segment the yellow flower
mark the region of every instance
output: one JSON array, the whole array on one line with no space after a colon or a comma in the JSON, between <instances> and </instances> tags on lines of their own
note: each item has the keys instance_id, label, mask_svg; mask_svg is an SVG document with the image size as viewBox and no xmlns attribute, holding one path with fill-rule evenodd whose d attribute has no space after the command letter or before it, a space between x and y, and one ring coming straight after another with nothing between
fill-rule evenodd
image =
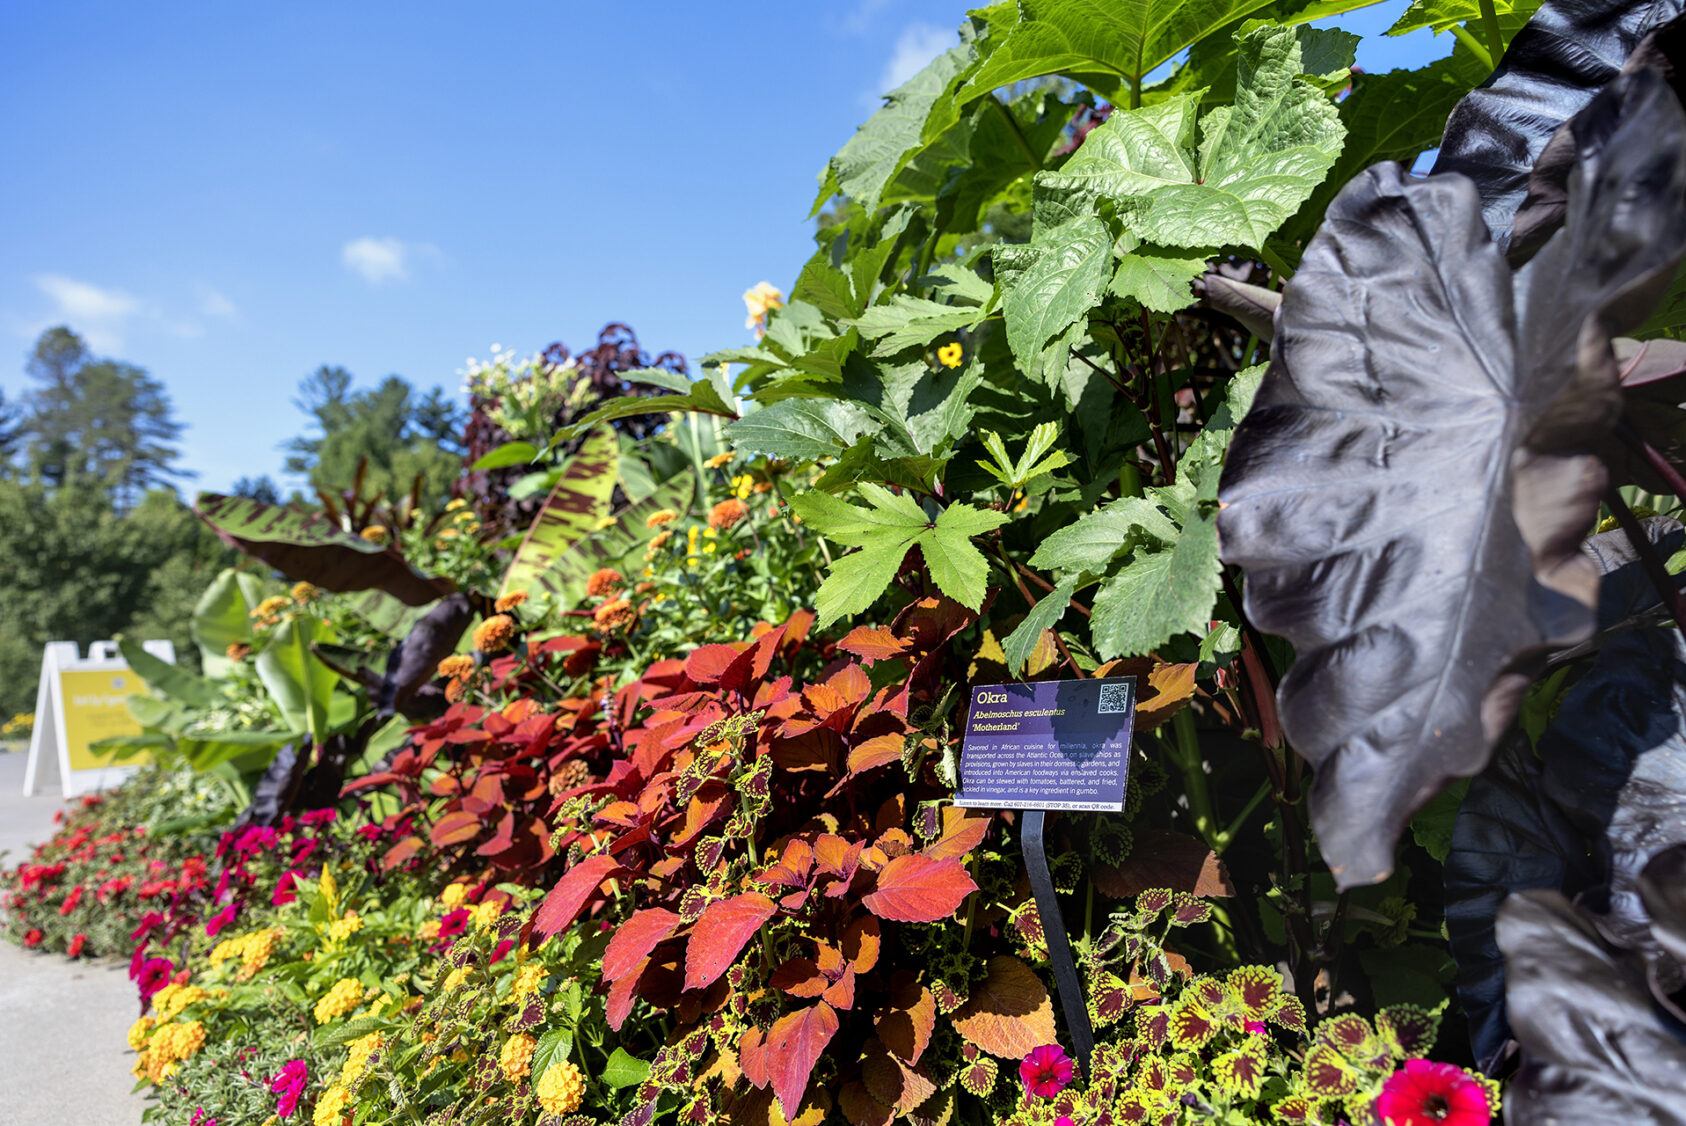
<instances>
[{"instance_id":1,"label":"yellow flower","mask_svg":"<svg viewBox=\"0 0 1686 1126\"><path fill-rule=\"evenodd\" d=\"M246 936L241 941L240 955L242 963L238 976L243 980L248 980L264 968L280 940L282 933L278 928L255 932Z\"/></svg>"},{"instance_id":2,"label":"yellow flower","mask_svg":"<svg viewBox=\"0 0 1686 1126\"><path fill-rule=\"evenodd\" d=\"M535 1086L535 1094L542 1108L548 1115L566 1115L578 1110L582 1102L585 1089L584 1077L580 1070L572 1061L565 1060L549 1066L539 1078Z\"/></svg>"},{"instance_id":3,"label":"yellow flower","mask_svg":"<svg viewBox=\"0 0 1686 1126\"><path fill-rule=\"evenodd\" d=\"M722 452L705 460L705 466L709 468L720 468L728 464L732 459L734 455L730 452Z\"/></svg>"},{"instance_id":4,"label":"yellow flower","mask_svg":"<svg viewBox=\"0 0 1686 1126\"><path fill-rule=\"evenodd\" d=\"M367 542L378 545L384 545L389 540L389 532L384 526L372 525L362 529L359 533L360 538Z\"/></svg>"},{"instance_id":5,"label":"yellow flower","mask_svg":"<svg viewBox=\"0 0 1686 1126\"><path fill-rule=\"evenodd\" d=\"M314 1016L318 1024L326 1024L346 1015L356 1008L363 999L364 991L362 984L354 978L344 978L334 984L317 1002L314 1007Z\"/></svg>"},{"instance_id":6,"label":"yellow flower","mask_svg":"<svg viewBox=\"0 0 1686 1126\"><path fill-rule=\"evenodd\" d=\"M250 618L265 626L274 625L278 620L278 615L292 604L290 600L282 596L272 596L261 601L249 614Z\"/></svg>"},{"instance_id":7,"label":"yellow flower","mask_svg":"<svg viewBox=\"0 0 1686 1126\"><path fill-rule=\"evenodd\" d=\"M210 997L207 991L195 985L180 985L171 983L159 990L153 997L153 1007L158 1013L161 1019L168 1020L178 1015L189 1005Z\"/></svg>"},{"instance_id":8,"label":"yellow flower","mask_svg":"<svg viewBox=\"0 0 1686 1126\"><path fill-rule=\"evenodd\" d=\"M494 608L498 613L504 613L513 610L526 602L528 597L527 592L518 590L501 596L495 601Z\"/></svg>"},{"instance_id":9,"label":"yellow flower","mask_svg":"<svg viewBox=\"0 0 1686 1126\"><path fill-rule=\"evenodd\" d=\"M467 502L464 498L459 497L453 499L445 505L445 511L452 512L467 507Z\"/></svg>"},{"instance_id":10,"label":"yellow flower","mask_svg":"<svg viewBox=\"0 0 1686 1126\"><path fill-rule=\"evenodd\" d=\"M496 653L505 651L512 646L517 628L512 618L504 614L497 614L481 622L476 628L473 635L474 648L486 653Z\"/></svg>"},{"instance_id":11,"label":"yellow flower","mask_svg":"<svg viewBox=\"0 0 1686 1126\"><path fill-rule=\"evenodd\" d=\"M365 924L363 920L355 911L347 911L344 916L329 925L329 939L335 942L343 942L351 936L361 930Z\"/></svg>"},{"instance_id":12,"label":"yellow flower","mask_svg":"<svg viewBox=\"0 0 1686 1126\"><path fill-rule=\"evenodd\" d=\"M459 907L465 902L468 891L468 886L460 882L455 882L446 886L439 895L439 902L448 910L453 910Z\"/></svg>"},{"instance_id":13,"label":"yellow flower","mask_svg":"<svg viewBox=\"0 0 1686 1126\"><path fill-rule=\"evenodd\" d=\"M958 342L950 342L939 347L937 351L937 358L943 366L951 369L959 367L962 362L964 353L963 346Z\"/></svg>"},{"instance_id":14,"label":"yellow flower","mask_svg":"<svg viewBox=\"0 0 1686 1126\"><path fill-rule=\"evenodd\" d=\"M154 1027L156 1022L152 1016L142 1016L130 1025L127 1034L127 1043L131 1050L139 1052L145 1048L148 1035Z\"/></svg>"},{"instance_id":15,"label":"yellow flower","mask_svg":"<svg viewBox=\"0 0 1686 1126\"><path fill-rule=\"evenodd\" d=\"M516 1034L506 1040L500 1053L499 1066L506 1079L512 1083L516 1083L528 1074L536 1043L534 1038L525 1034Z\"/></svg>"},{"instance_id":16,"label":"yellow flower","mask_svg":"<svg viewBox=\"0 0 1686 1126\"><path fill-rule=\"evenodd\" d=\"M438 938L441 924L439 919L430 919L423 922L418 931L419 937L431 941Z\"/></svg>"},{"instance_id":17,"label":"yellow flower","mask_svg":"<svg viewBox=\"0 0 1686 1126\"><path fill-rule=\"evenodd\" d=\"M338 894L337 882L328 868L324 867L320 874L319 885L320 892L330 905L337 910Z\"/></svg>"},{"instance_id":18,"label":"yellow flower","mask_svg":"<svg viewBox=\"0 0 1686 1126\"><path fill-rule=\"evenodd\" d=\"M771 311L784 305L783 293L766 281L761 281L743 293L747 313L745 327L754 331L758 337L764 333L766 318Z\"/></svg>"},{"instance_id":19,"label":"yellow flower","mask_svg":"<svg viewBox=\"0 0 1686 1126\"><path fill-rule=\"evenodd\" d=\"M518 1004L537 991L547 977L547 972L541 964L529 963L518 969L511 988L510 1001Z\"/></svg>"},{"instance_id":20,"label":"yellow flower","mask_svg":"<svg viewBox=\"0 0 1686 1126\"><path fill-rule=\"evenodd\" d=\"M732 478L730 483L732 488L734 497L740 500L747 499L753 491L755 483L752 477L746 473Z\"/></svg>"},{"instance_id":21,"label":"yellow flower","mask_svg":"<svg viewBox=\"0 0 1686 1126\"><path fill-rule=\"evenodd\" d=\"M380 1032L372 1032L351 1042L349 1046L347 1058L342 1066L338 1084L351 1089L361 1076L373 1052L384 1046L384 1038Z\"/></svg>"},{"instance_id":22,"label":"yellow flower","mask_svg":"<svg viewBox=\"0 0 1686 1126\"><path fill-rule=\"evenodd\" d=\"M664 529L651 539L646 549L646 559L650 559L660 552L672 538L672 532ZM646 568L646 573L650 569Z\"/></svg>"},{"instance_id":23,"label":"yellow flower","mask_svg":"<svg viewBox=\"0 0 1686 1126\"><path fill-rule=\"evenodd\" d=\"M471 910L471 920L477 929L489 929L498 919L502 913L502 904L494 899L481 902Z\"/></svg>"},{"instance_id":24,"label":"yellow flower","mask_svg":"<svg viewBox=\"0 0 1686 1126\"><path fill-rule=\"evenodd\" d=\"M442 659L438 664L436 672L439 677L449 679L462 679L472 675L475 669L474 657L464 654L456 654Z\"/></svg>"},{"instance_id":25,"label":"yellow flower","mask_svg":"<svg viewBox=\"0 0 1686 1126\"><path fill-rule=\"evenodd\" d=\"M677 513L669 509L661 509L649 516L646 520L646 528L656 529L677 519Z\"/></svg>"},{"instance_id":26,"label":"yellow flower","mask_svg":"<svg viewBox=\"0 0 1686 1126\"><path fill-rule=\"evenodd\" d=\"M314 1126L342 1126L346 1114L351 1108L351 1094L347 1088L336 1083L320 1096L314 1109L312 1121Z\"/></svg>"},{"instance_id":27,"label":"yellow flower","mask_svg":"<svg viewBox=\"0 0 1686 1126\"><path fill-rule=\"evenodd\" d=\"M305 581L301 581L294 584L290 592L293 601L299 604L306 604L315 600L320 596L321 592L317 586Z\"/></svg>"}]
</instances>

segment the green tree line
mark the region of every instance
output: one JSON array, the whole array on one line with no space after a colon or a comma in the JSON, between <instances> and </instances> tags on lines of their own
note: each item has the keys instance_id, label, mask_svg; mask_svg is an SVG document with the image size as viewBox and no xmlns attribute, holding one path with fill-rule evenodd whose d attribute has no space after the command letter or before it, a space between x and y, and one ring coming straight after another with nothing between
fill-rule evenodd
<instances>
[{"instance_id":1,"label":"green tree line","mask_svg":"<svg viewBox=\"0 0 1686 1126\"><path fill-rule=\"evenodd\" d=\"M83 646L119 633L172 640L182 661L197 660L185 628L193 605L209 578L236 558L197 518L179 490L194 476L182 465L179 441L184 430L162 382L137 365L94 355L78 334L62 325L42 332L25 363L26 384L15 400L0 394L0 719L33 708L42 645L48 640L72 640ZM317 491L338 492L350 487L362 462L364 491L406 492L419 479L424 495L440 499L460 468L461 410L439 390L420 394L399 376L389 376L371 389L357 389L344 368L324 366L303 381L296 403L312 421L306 433L285 443L285 472L300 483L291 496L305 503ZM241 479L234 491L272 501L285 499L283 489L267 477Z\"/></svg>"}]
</instances>

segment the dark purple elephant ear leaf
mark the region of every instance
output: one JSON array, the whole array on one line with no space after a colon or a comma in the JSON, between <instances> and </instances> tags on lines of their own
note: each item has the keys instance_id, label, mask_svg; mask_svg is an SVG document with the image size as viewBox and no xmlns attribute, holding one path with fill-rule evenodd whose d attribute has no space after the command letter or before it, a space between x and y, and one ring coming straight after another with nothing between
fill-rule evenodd
<instances>
[{"instance_id":1,"label":"dark purple elephant ear leaf","mask_svg":"<svg viewBox=\"0 0 1686 1126\"><path fill-rule=\"evenodd\" d=\"M1611 334L1646 312L1640 302L1673 267L1686 243L1686 117L1670 91L1641 80L1629 92L1646 107L1623 123L1645 141L1620 145L1572 175L1566 225L1516 278L1485 228L1475 187L1461 176L1412 181L1394 164L1374 166L1338 194L1277 311L1273 363L1232 445L1221 489L1222 557L1246 571L1246 610L1257 626L1290 639L1298 657L1279 688L1279 714L1294 747L1317 767L1310 807L1324 857L1342 888L1377 882L1392 872L1394 843L1412 813L1453 778L1478 774L1548 653L1586 641L1595 629L1600 575L1580 545L1598 510L1608 476L1599 457L1623 409Z\"/></svg>"},{"instance_id":2,"label":"dark purple elephant ear leaf","mask_svg":"<svg viewBox=\"0 0 1686 1126\"><path fill-rule=\"evenodd\" d=\"M454 591L454 585L445 578L424 576L411 568L395 550L374 544L346 531L324 513L289 505L274 505L243 497L202 492L195 502L195 513L227 544L264 562L291 579L307 581L327 591L339 593L374 589L383 591L409 606L424 606Z\"/></svg>"},{"instance_id":3,"label":"dark purple elephant ear leaf","mask_svg":"<svg viewBox=\"0 0 1686 1126\"><path fill-rule=\"evenodd\" d=\"M1506 1001L1513 1030L1523 1049L1523 1066L1504 1091L1507 1123L1628 1123L1637 1126L1679 1126L1686 1103L1686 1042L1653 998L1643 958L1609 944L1594 921L1556 892L1534 891L1511 896L1500 910L1497 938L1506 962Z\"/></svg>"},{"instance_id":4,"label":"dark purple elephant ear leaf","mask_svg":"<svg viewBox=\"0 0 1686 1126\"><path fill-rule=\"evenodd\" d=\"M1514 216L1525 198L1535 164L1557 130L1584 107L1617 74L1646 35L1681 14L1681 0L1548 0L1512 41L1494 73L1483 86L1466 96L1450 114L1432 175L1455 172L1471 179L1479 187L1484 218L1501 248L1509 245Z\"/></svg>"}]
</instances>

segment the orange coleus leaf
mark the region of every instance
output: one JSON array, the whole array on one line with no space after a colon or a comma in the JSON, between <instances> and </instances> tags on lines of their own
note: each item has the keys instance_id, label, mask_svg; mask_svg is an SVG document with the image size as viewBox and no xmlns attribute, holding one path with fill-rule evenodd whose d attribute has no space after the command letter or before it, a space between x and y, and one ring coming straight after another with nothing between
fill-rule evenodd
<instances>
[{"instance_id":1,"label":"orange coleus leaf","mask_svg":"<svg viewBox=\"0 0 1686 1126\"><path fill-rule=\"evenodd\" d=\"M770 980L771 987L793 996L807 998L818 997L830 987L831 981L821 970L814 959L800 957L787 960L775 970Z\"/></svg>"},{"instance_id":2,"label":"orange coleus leaf","mask_svg":"<svg viewBox=\"0 0 1686 1126\"><path fill-rule=\"evenodd\" d=\"M892 658L908 651L910 644L884 627L858 626L838 642L837 646L869 663Z\"/></svg>"},{"instance_id":3,"label":"orange coleus leaf","mask_svg":"<svg viewBox=\"0 0 1686 1126\"><path fill-rule=\"evenodd\" d=\"M875 736L860 742L850 748L847 757L847 770L850 775L856 775L900 761L907 741L904 735L892 733Z\"/></svg>"},{"instance_id":4,"label":"orange coleus leaf","mask_svg":"<svg viewBox=\"0 0 1686 1126\"><path fill-rule=\"evenodd\" d=\"M435 846L441 848L471 840L481 831L482 821L479 815L462 810L458 810L446 814L434 823L430 831L430 839Z\"/></svg>"},{"instance_id":5,"label":"orange coleus leaf","mask_svg":"<svg viewBox=\"0 0 1686 1126\"><path fill-rule=\"evenodd\" d=\"M682 921L679 915L663 908L649 908L636 912L615 931L603 953L602 962L602 977L604 981L613 982L634 971L658 944L670 936Z\"/></svg>"},{"instance_id":6,"label":"orange coleus leaf","mask_svg":"<svg viewBox=\"0 0 1686 1126\"><path fill-rule=\"evenodd\" d=\"M760 893L748 892L710 903L694 925L686 950L685 989L704 988L719 978L730 966L756 931L774 915L777 909L772 900Z\"/></svg>"},{"instance_id":7,"label":"orange coleus leaf","mask_svg":"<svg viewBox=\"0 0 1686 1126\"><path fill-rule=\"evenodd\" d=\"M919 854L908 854L892 858L878 874L874 890L863 897L861 904L880 918L894 921L922 923L937 922L952 915L968 895L977 890L977 886L963 865L952 859L935 859Z\"/></svg>"},{"instance_id":8,"label":"orange coleus leaf","mask_svg":"<svg viewBox=\"0 0 1686 1126\"><path fill-rule=\"evenodd\" d=\"M868 1091L875 1100L892 1106L898 1113L907 1114L935 1093L938 1087L929 1075L897 1058L882 1041L874 1040L866 1044L861 1062L861 1075Z\"/></svg>"},{"instance_id":9,"label":"orange coleus leaf","mask_svg":"<svg viewBox=\"0 0 1686 1126\"><path fill-rule=\"evenodd\" d=\"M841 942L841 954L860 973L870 972L877 964L881 948L881 927L877 919L869 915L859 915L845 928Z\"/></svg>"},{"instance_id":10,"label":"orange coleus leaf","mask_svg":"<svg viewBox=\"0 0 1686 1126\"><path fill-rule=\"evenodd\" d=\"M987 834L993 817L988 813L980 813L954 806L945 806L942 810L942 833L939 839L924 851L925 855L935 859L951 858L957 860L962 858L980 845Z\"/></svg>"},{"instance_id":11,"label":"orange coleus leaf","mask_svg":"<svg viewBox=\"0 0 1686 1126\"><path fill-rule=\"evenodd\" d=\"M534 929L542 935L552 935L565 929L577 920L587 903L606 879L627 872L612 855L596 854L571 867L550 890L534 915Z\"/></svg>"},{"instance_id":12,"label":"orange coleus leaf","mask_svg":"<svg viewBox=\"0 0 1686 1126\"><path fill-rule=\"evenodd\" d=\"M838 1030L840 1023L836 1013L824 1000L786 1015L775 1022L763 1039L754 1028L740 1042L740 1057L746 1076L760 1088L770 1083L787 1120L793 1119L800 1106L817 1060Z\"/></svg>"},{"instance_id":13,"label":"orange coleus leaf","mask_svg":"<svg viewBox=\"0 0 1686 1126\"><path fill-rule=\"evenodd\" d=\"M722 644L701 645L686 658L684 668L689 680L698 685L712 685L718 683L732 663L742 650L742 646Z\"/></svg>"},{"instance_id":14,"label":"orange coleus leaf","mask_svg":"<svg viewBox=\"0 0 1686 1126\"><path fill-rule=\"evenodd\" d=\"M1020 960L1012 956L998 955L988 960L986 980L972 988L969 999L953 1016L953 1025L962 1037L993 1056L1019 1061L1037 1047L1058 1042L1051 999L1041 978Z\"/></svg>"}]
</instances>

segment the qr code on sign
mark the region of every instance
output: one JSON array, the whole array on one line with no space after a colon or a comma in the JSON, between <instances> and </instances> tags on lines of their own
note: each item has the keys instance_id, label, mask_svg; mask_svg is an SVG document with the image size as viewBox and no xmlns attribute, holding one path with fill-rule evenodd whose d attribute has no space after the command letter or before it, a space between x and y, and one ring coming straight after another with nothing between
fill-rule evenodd
<instances>
[{"instance_id":1,"label":"qr code on sign","mask_svg":"<svg viewBox=\"0 0 1686 1126\"><path fill-rule=\"evenodd\" d=\"M1122 684L1104 685L1100 686L1097 714L1114 714L1128 712L1131 708L1133 692L1133 684Z\"/></svg>"}]
</instances>

